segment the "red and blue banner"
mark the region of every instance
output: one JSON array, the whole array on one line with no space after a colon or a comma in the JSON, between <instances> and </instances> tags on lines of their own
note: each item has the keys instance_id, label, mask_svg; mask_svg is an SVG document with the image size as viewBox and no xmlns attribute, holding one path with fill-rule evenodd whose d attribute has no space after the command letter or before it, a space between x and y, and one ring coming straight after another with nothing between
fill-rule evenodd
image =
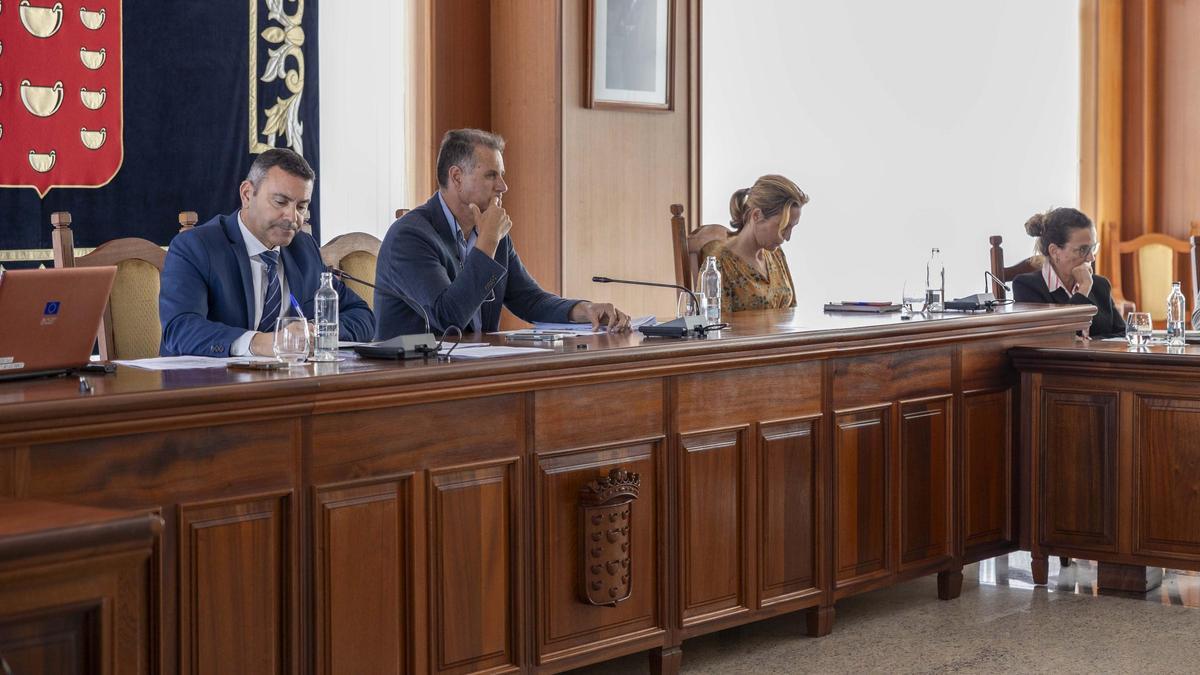
<instances>
[{"instance_id":1,"label":"red and blue banner","mask_svg":"<svg viewBox=\"0 0 1200 675\"><path fill-rule=\"evenodd\" d=\"M255 155L270 147L292 147L319 171L317 56L317 1L307 0L0 0L0 266L44 255L50 247L50 213L71 211L77 246L86 248L117 237L136 236L166 245L178 228L179 211L196 211L202 220L238 208L237 188ZM319 228L319 192L314 193L312 226Z\"/></svg>"}]
</instances>

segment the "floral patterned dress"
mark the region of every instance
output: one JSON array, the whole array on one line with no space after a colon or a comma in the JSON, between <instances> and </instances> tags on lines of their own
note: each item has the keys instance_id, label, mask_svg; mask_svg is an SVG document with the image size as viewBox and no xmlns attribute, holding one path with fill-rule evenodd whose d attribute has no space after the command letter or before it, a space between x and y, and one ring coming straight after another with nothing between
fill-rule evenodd
<instances>
[{"instance_id":1,"label":"floral patterned dress","mask_svg":"<svg viewBox=\"0 0 1200 675\"><path fill-rule=\"evenodd\" d=\"M764 251L766 274L765 278L752 264L746 262L726 247L725 242L713 241L701 248L700 267L709 255L717 259L722 277L722 312L795 307L796 301L792 277L782 250Z\"/></svg>"}]
</instances>

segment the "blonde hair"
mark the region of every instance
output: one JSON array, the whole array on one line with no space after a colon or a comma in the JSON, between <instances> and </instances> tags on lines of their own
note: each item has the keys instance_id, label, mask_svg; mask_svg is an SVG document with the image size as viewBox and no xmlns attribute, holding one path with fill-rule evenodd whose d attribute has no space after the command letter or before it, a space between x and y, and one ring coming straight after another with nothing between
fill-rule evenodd
<instances>
[{"instance_id":1,"label":"blonde hair","mask_svg":"<svg viewBox=\"0 0 1200 675\"><path fill-rule=\"evenodd\" d=\"M764 216L769 218L781 213L780 222L781 232L790 223L792 207L800 208L809 202L809 196L789 179L783 176L771 174L762 176L749 188L740 189L734 192L730 200L730 226L736 231L740 231L744 226L748 217L756 208L761 210Z\"/></svg>"}]
</instances>

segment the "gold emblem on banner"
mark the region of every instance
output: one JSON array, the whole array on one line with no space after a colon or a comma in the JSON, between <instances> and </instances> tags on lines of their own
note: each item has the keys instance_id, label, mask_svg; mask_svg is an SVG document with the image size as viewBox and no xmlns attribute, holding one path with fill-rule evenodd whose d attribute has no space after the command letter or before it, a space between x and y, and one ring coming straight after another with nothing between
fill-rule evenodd
<instances>
[{"instance_id":1,"label":"gold emblem on banner","mask_svg":"<svg viewBox=\"0 0 1200 675\"><path fill-rule=\"evenodd\" d=\"M20 21L30 34L39 38L48 38L53 36L61 27L63 19L62 2L57 3L51 7L40 7L31 5L29 0L20 0Z\"/></svg>"},{"instance_id":2,"label":"gold emblem on banner","mask_svg":"<svg viewBox=\"0 0 1200 675\"><path fill-rule=\"evenodd\" d=\"M60 108L63 98L63 85L61 81L57 81L53 86L33 86L29 80L22 80L20 87L21 99L26 109L32 114L38 117L49 117L55 114Z\"/></svg>"},{"instance_id":3,"label":"gold emblem on banner","mask_svg":"<svg viewBox=\"0 0 1200 675\"><path fill-rule=\"evenodd\" d=\"M293 14L287 14L284 7L285 0L250 0L249 91L249 150L251 154L257 154L276 146L276 138L282 135L286 139L284 144L303 156L303 124L299 116L304 84L305 64L302 48L305 42L305 34L302 27L305 0L286 0L296 8ZM260 76L258 69L258 6L261 1L266 6L268 22L275 23L261 31L261 39L268 43L268 59ZM276 97L274 104L260 110L259 83L268 83L282 80L290 95ZM260 131L260 116L264 123Z\"/></svg>"}]
</instances>

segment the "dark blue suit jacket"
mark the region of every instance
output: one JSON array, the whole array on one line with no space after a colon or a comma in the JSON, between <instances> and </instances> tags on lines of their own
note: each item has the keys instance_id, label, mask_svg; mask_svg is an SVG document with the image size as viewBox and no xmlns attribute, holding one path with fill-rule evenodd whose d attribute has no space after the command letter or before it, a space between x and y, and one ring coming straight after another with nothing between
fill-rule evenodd
<instances>
[{"instance_id":1,"label":"dark blue suit jacket","mask_svg":"<svg viewBox=\"0 0 1200 675\"><path fill-rule=\"evenodd\" d=\"M525 269L509 237L501 239L494 258L473 247L463 261L451 224L447 221L436 192L428 201L391 225L379 252L376 276L376 284L384 289L399 290L427 310L433 332L440 335L450 326L457 326L466 332L476 310L482 304L482 327L472 326L473 330L494 331L498 329L502 307L506 306L517 316L525 321L566 322L572 307L579 301L565 299L543 290ZM377 290L374 295L377 318L376 339L389 339L398 335L425 332L424 319L402 301Z\"/></svg>"},{"instance_id":2,"label":"dark blue suit jacket","mask_svg":"<svg viewBox=\"0 0 1200 675\"><path fill-rule=\"evenodd\" d=\"M235 212L215 217L204 224L179 234L171 242L162 270L159 303L162 338L160 353L165 356L180 355L229 357L231 344L252 327L255 304L250 263ZM318 245L310 235L302 231L297 233L291 244L280 250L289 291L300 303L306 318L313 319L313 302L324 268ZM339 294L339 322L341 339L368 342L374 328L374 317L366 302L335 279L334 284Z\"/></svg>"}]
</instances>

